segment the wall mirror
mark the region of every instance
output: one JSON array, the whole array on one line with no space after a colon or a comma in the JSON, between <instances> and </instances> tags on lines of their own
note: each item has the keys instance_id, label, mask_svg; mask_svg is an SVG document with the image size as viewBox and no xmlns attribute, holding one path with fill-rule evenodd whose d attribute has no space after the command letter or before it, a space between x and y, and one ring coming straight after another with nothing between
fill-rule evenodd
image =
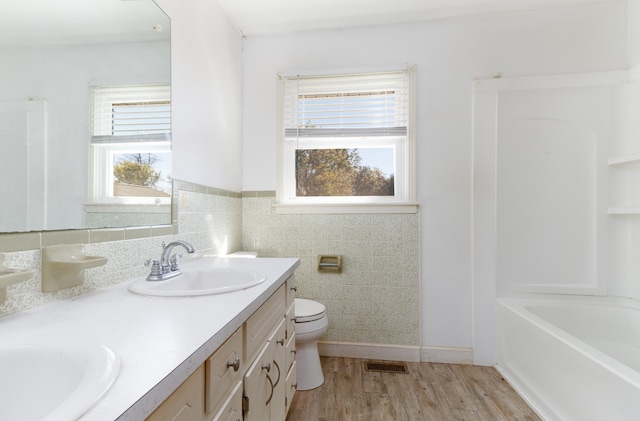
<instances>
[{"instance_id":1,"label":"wall mirror","mask_svg":"<svg viewBox=\"0 0 640 421\"><path fill-rule=\"evenodd\" d=\"M170 78L170 20L152 0L10 0L3 5L0 24L0 232L13 232L171 224L171 113Z\"/></svg>"}]
</instances>

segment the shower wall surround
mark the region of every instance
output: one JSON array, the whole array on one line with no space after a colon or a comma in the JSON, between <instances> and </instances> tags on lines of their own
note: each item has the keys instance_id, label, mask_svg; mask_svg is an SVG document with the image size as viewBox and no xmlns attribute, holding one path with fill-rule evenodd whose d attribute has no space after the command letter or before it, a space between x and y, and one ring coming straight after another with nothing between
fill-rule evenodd
<instances>
[{"instance_id":1,"label":"shower wall surround","mask_svg":"<svg viewBox=\"0 0 640 421\"><path fill-rule=\"evenodd\" d=\"M420 346L419 214L275 214L272 207L275 200L275 192L256 192L243 192L243 246L245 250L252 250L263 256L300 258L301 262L296 274L298 288L297 296L319 301L327 306L329 329L322 341ZM321 254L338 254L343 256L343 274L317 273L317 257Z\"/></svg>"},{"instance_id":2,"label":"shower wall surround","mask_svg":"<svg viewBox=\"0 0 640 421\"><path fill-rule=\"evenodd\" d=\"M34 270L35 275L31 280L7 288L7 300L0 308L0 316L24 310L56 300L78 295L144 275L149 271L143 264L149 258L158 258L161 252L161 242L180 238L192 243L199 253L223 254L241 249L242 205L241 194L175 180L174 212L177 209L177 233L174 226L145 227L47 232L37 232L22 234L0 234L0 251L5 253L7 266ZM84 243L88 254L108 257L107 264L98 268L87 270L85 284L54 293L41 293L41 247L64 243Z\"/></svg>"}]
</instances>

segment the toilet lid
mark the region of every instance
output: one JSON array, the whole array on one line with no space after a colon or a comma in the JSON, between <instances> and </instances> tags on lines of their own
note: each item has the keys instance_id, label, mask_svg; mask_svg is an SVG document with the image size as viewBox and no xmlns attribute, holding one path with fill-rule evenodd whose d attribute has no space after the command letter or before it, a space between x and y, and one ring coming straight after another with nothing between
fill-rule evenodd
<instances>
[{"instance_id":1,"label":"toilet lid","mask_svg":"<svg viewBox=\"0 0 640 421\"><path fill-rule=\"evenodd\" d=\"M323 317L326 309L324 305L315 301L310 300L306 299L296 298L295 301L295 315L296 323L310 322L311 321L317 320Z\"/></svg>"}]
</instances>

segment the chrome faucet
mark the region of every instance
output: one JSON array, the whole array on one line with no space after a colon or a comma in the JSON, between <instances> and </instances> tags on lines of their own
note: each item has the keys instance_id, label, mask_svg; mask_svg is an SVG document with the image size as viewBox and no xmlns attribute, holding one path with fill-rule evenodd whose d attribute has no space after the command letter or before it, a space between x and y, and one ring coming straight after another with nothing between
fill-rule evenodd
<instances>
[{"instance_id":1,"label":"chrome faucet","mask_svg":"<svg viewBox=\"0 0 640 421\"><path fill-rule=\"evenodd\" d=\"M180 275L177 259L182 254L173 253L173 249L177 246L183 247L190 254L195 252L194 246L182 240L177 240L167 244L163 241L162 245L163 249L160 259L150 259L145 262L145 266L151 266L151 271L147 278L148 281L155 281L166 280L174 277Z\"/></svg>"}]
</instances>

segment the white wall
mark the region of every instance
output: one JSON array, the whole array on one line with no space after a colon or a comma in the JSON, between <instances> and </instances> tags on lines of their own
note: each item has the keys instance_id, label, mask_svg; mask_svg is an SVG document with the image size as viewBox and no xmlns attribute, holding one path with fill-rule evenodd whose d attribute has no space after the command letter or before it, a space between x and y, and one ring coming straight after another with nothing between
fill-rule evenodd
<instances>
[{"instance_id":1,"label":"white wall","mask_svg":"<svg viewBox=\"0 0 640 421\"><path fill-rule=\"evenodd\" d=\"M173 160L173 178L239 192L242 186L241 173L242 164L241 121L242 79L242 39L217 2L204 0L157 0L158 5L171 17L172 37L172 83L173 125L172 142Z\"/></svg>"},{"instance_id":2,"label":"white wall","mask_svg":"<svg viewBox=\"0 0 640 421\"><path fill-rule=\"evenodd\" d=\"M629 15L628 19L629 31L629 63L632 68L640 65L640 0L629 0Z\"/></svg>"},{"instance_id":3,"label":"white wall","mask_svg":"<svg viewBox=\"0 0 640 421\"><path fill-rule=\"evenodd\" d=\"M418 65L418 125L417 129L418 197L421 207L422 344L426 346L471 348L473 343L471 256L472 154L471 131L472 83L475 78L485 78L497 75L518 76L601 71L627 68L627 2L497 16L434 21L424 23L268 36L249 37L245 42L244 67L244 115L243 190L276 190L276 74L284 70L357 68L406 63Z\"/></svg>"}]
</instances>

